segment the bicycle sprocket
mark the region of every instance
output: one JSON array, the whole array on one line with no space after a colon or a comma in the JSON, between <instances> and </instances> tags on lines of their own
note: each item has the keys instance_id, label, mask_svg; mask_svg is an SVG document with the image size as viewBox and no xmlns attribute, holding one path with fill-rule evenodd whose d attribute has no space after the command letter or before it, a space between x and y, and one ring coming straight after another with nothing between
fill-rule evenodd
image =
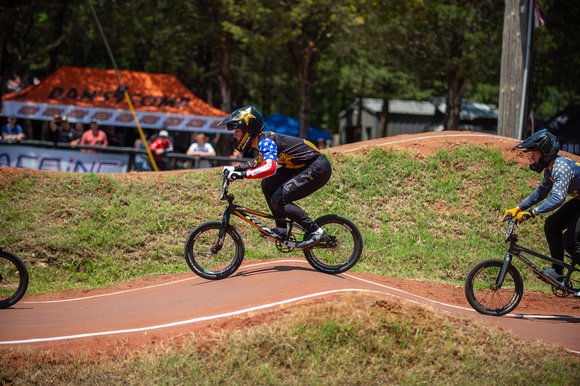
<instances>
[{"instance_id":1,"label":"bicycle sprocket","mask_svg":"<svg viewBox=\"0 0 580 386\"><path fill-rule=\"evenodd\" d=\"M284 245L282 241L278 240L276 240L276 246L279 251L283 253L288 253L292 251L293 251L294 248L289 246ZM295 236L292 234L290 234L285 241L290 241L295 242L296 240Z\"/></svg>"},{"instance_id":2,"label":"bicycle sprocket","mask_svg":"<svg viewBox=\"0 0 580 386\"><path fill-rule=\"evenodd\" d=\"M553 294L558 297L563 298L567 297L572 293L568 290L575 287L576 289L576 282L572 280L569 280L568 285L569 286L565 291L561 290L554 286L551 287Z\"/></svg>"}]
</instances>

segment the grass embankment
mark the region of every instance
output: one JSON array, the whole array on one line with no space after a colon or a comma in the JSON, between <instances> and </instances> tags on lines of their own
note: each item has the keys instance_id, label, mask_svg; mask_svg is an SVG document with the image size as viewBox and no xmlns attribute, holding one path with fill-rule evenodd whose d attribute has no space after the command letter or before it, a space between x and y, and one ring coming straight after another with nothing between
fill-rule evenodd
<instances>
[{"instance_id":1,"label":"grass embankment","mask_svg":"<svg viewBox=\"0 0 580 386\"><path fill-rule=\"evenodd\" d=\"M0 219L3 225L0 235L0 244L21 256L28 264L32 278L28 293L101 286L149 275L188 270L183 257L183 245L189 232L201 222L221 219L224 203L220 198L221 175L217 169L181 174L142 175L133 177L89 174L43 173L24 171L3 174L0 190ZM360 227L365 243L363 257L354 270L401 278L434 280L460 284L471 267L483 258L503 257L503 246L497 239L498 221L505 209L513 207L534 188L526 181L539 178L536 173L523 170L514 163L507 163L499 151L476 147L464 147L451 152L443 150L425 159L417 159L408 153L395 150L374 150L369 154L348 156L337 154L332 155L333 175L327 186L299 203L315 218L326 213L338 213L351 219ZM234 218L233 223L242 232L246 246L246 259L265 259L284 256L272 244L264 242L252 228ZM239 204L269 212L257 180L245 180L233 183L230 189ZM547 252L543 238L542 221L530 221L520 228L521 240L532 247Z\"/></svg>"},{"instance_id":2,"label":"grass embankment","mask_svg":"<svg viewBox=\"0 0 580 386\"><path fill-rule=\"evenodd\" d=\"M194 336L180 347L168 346L161 350L150 349L122 358L106 358L89 365L84 359L62 358L34 367L35 358L49 359L51 354L19 351L17 355L31 360L15 368L5 355L0 366L0 380L45 383L130 383L181 383L185 379L199 383L424 383L580 383L580 363L576 358L544 346L523 343L484 328L442 318L421 307L399 305L369 298L308 307L291 313L282 323L220 335L202 344ZM24 258L32 275L28 293L101 286L152 275L188 270L182 256L184 241L191 229L203 221L220 219L225 204L219 200L221 178L217 169L181 174L144 175L137 177L28 172L2 173L0 192L0 244ZM445 149L425 158L396 150L379 150L357 155L332 154L333 176L327 186L300 203L314 217L333 212L348 217L358 224L366 244L362 259L353 270L387 276L462 284L465 276L474 263L487 258L502 258L504 250L497 237L498 221L506 208L511 208L533 190L528 181L539 176L505 160L499 150L470 146L450 151ZM244 237L247 259L264 259L285 256L239 221L233 221ZM267 211L257 180L234 183L230 190L242 205ZM540 221L530 221L520 228L520 239L533 248L547 253ZM527 287L542 286L524 269L520 269Z\"/></svg>"}]
</instances>

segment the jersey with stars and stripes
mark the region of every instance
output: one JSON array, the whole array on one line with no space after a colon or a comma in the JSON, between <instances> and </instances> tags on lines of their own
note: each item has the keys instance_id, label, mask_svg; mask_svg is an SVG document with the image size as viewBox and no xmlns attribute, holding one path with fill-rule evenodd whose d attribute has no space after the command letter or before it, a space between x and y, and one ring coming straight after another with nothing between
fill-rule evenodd
<instances>
[{"instance_id":1,"label":"jersey with stars and stripes","mask_svg":"<svg viewBox=\"0 0 580 386\"><path fill-rule=\"evenodd\" d=\"M521 210L525 210L546 198L551 191L550 197L544 202L533 210L533 214L537 215L550 212L560 207L564 203L567 193L576 199L580 199L580 162L578 162L562 156L557 156L551 167L544 169L542 182L529 197L524 200L519 206Z\"/></svg>"},{"instance_id":2,"label":"jersey with stars and stripes","mask_svg":"<svg viewBox=\"0 0 580 386\"><path fill-rule=\"evenodd\" d=\"M296 169L300 169L311 162L322 154L314 144L307 140L299 138L276 133L269 131L265 131L259 135L258 144L259 156L251 161L236 166L235 170L240 171L246 170L246 177L250 179L265 178L274 174L278 165L283 168Z\"/></svg>"}]
</instances>

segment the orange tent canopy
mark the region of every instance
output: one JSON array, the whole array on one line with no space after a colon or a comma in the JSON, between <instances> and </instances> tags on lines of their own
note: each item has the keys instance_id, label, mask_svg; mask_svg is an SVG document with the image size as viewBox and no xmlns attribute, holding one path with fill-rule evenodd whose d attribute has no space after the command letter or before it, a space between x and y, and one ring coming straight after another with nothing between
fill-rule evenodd
<instances>
[{"instance_id":1,"label":"orange tent canopy","mask_svg":"<svg viewBox=\"0 0 580 386\"><path fill-rule=\"evenodd\" d=\"M119 83L115 70L92 69L72 67L62 67L36 86L29 87L19 92L5 95L2 104L2 115L26 119L51 120L55 114L67 115L70 121L88 123L94 119L102 125L136 127L136 123L125 98L124 92ZM166 128L170 130L184 131L225 132L224 130L216 130L217 124L228 114L218 109L210 106L197 97L190 91L173 75L123 71L119 71L141 126L148 128Z\"/></svg>"}]
</instances>

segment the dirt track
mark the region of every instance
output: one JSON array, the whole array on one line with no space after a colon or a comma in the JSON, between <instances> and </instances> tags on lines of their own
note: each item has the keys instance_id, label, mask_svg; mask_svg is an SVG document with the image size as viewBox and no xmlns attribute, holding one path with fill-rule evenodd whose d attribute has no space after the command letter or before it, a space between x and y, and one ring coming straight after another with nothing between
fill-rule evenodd
<instances>
[{"instance_id":1,"label":"dirt track","mask_svg":"<svg viewBox=\"0 0 580 386\"><path fill-rule=\"evenodd\" d=\"M0 335L0 348L24 345L38 345L71 350L82 348L114 352L119 344L132 347L161 340L169 340L194 332L201 332L210 328L237 328L236 316L251 313L261 322L265 322L283 307L298 306L308 302L328 300L345 293L361 293L423 304L445 313L475 318L493 326L510 331L517 337L557 344L580 354L580 299L559 299L547 294L525 291L523 300L513 315L497 318L480 315L473 311L466 302L462 287L395 279L366 274L327 275L316 272L300 256L263 262L246 262L236 275L223 281L206 281L192 274L175 275L154 281L137 281L106 288L25 296L16 306L2 312ZM523 164L527 159L509 150L517 143L513 139L474 133L446 132L394 137L331 148L332 152L366 152L373 148L389 146L402 147L424 154L442 147L454 148L463 144L476 144L499 147L505 154Z\"/></svg>"}]
</instances>

